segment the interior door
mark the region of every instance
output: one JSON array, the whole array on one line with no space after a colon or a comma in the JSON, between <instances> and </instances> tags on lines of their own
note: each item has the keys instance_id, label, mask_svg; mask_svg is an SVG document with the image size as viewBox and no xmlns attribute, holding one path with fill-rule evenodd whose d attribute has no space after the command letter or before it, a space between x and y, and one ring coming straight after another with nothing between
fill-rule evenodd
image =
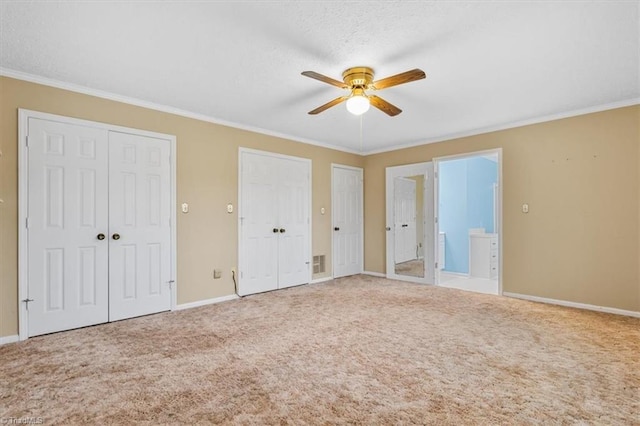
<instances>
[{"instance_id":1,"label":"interior door","mask_svg":"<svg viewBox=\"0 0 640 426\"><path fill-rule=\"evenodd\" d=\"M310 261L309 248L309 186L310 174L308 162L278 157L275 161L278 175L278 224L279 228L278 247L278 288L284 288L302 284L309 282Z\"/></svg>"},{"instance_id":2,"label":"interior door","mask_svg":"<svg viewBox=\"0 0 640 426\"><path fill-rule=\"evenodd\" d=\"M395 206L394 210L395 254L395 262L400 263L416 259L417 255L416 230L416 182L411 179L397 177L394 181L394 186Z\"/></svg>"},{"instance_id":3,"label":"interior door","mask_svg":"<svg viewBox=\"0 0 640 426\"><path fill-rule=\"evenodd\" d=\"M275 155L265 152L240 150L239 281L238 291L240 295L251 294L308 283L310 276L310 161Z\"/></svg>"},{"instance_id":4,"label":"interior door","mask_svg":"<svg viewBox=\"0 0 640 426\"><path fill-rule=\"evenodd\" d=\"M170 141L166 140L118 132L109 132L109 320L112 321L169 310L171 305L170 276L171 272L170 251L171 238L170 227Z\"/></svg>"},{"instance_id":5,"label":"interior door","mask_svg":"<svg viewBox=\"0 0 640 426\"><path fill-rule=\"evenodd\" d=\"M363 268L362 237L363 204L362 193L362 169L348 168L334 166L332 170L332 188L333 194L332 198L333 246L333 274L335 278L357 274L361 273Z\"/></svg>"},{"instance_id":6,"label":"interior door","mask_svg":"<svg viewBox=\"0 0 640 426\"><path fill-rule=\"evenodd\" d=\"M241 182L239 215L240 221L240 248L239 269L240 273L238 291L240 295L245 295L278 289L278 245L280 225L278 218L278 172L273 157L252 152L240 151L240 178Z\"/></svg>"},{"instance_id":7,"label":"interior door","mask_svg":"<svg viewBox=\"0 0 640 426\"><path fill-rule=\"evenodd\" d=\"M107 180L108 148L107 132L103 130L39 119L28 118L28 227L27 231L28 257L28 335L32 336L106 322L108 318L108 263Z\"/></svg>"}]
</instances>

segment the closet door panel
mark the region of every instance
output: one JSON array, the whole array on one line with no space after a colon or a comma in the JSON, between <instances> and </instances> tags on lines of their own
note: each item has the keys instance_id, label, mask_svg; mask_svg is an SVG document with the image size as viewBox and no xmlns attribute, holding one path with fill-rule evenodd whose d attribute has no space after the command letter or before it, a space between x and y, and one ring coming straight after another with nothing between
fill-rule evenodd
<instances>
[{"instance_id":1,"label":"closet door panel","mask_svg":"<svg viewBox=\"0 0 640 426\"><path fill-rule=\"evenodd\" d=\"M278 209L280 226L285 232L281 233L279 243L279 256L278 260L279 268L279 288L284 288L302 284L309 282L310 257L309 252L309 223L310 219L309 210L309 183L310 177L309 164L303 161L284 159L278 159L279 183L279 205Z\"/></svg>"},{"instance_id":2,"label":"closet door panel","mask_svg":"<svg viewBox=\"0 0 640 426\"><path fill-rule=\"evenodd\" d=\"M107 131L89 127L33 118L28 118L28 227L27 231L28 259L28 335L32 336L106 322L108 318L108 284L107 279L108 241L99 239L99 234L107 234Z\"/></svg>"},{"instance_id":3,"label":"closet door panel","mask_svg":"<svg viewBox=\"0 0 640 426\"><path fill-rule=\"evenodd\" d=\"M169 310L171 302L170 285L170 246L171 242L170 225L170 144L167 140L116 132L109 132L109 258L110 294L109 317L111 321Z\"/></svg>"},{"instance_id":4,"label":"closet door panel","mask_svg":"<svg viewBox=\"0 0 640 426\"><path fill-rule=\"evenodd\" d=\"M271 156L242 151L240 160L241 174L240 249L239 270L240 276L238 292L243 295L278 289L278 245L280 225L278 221L278 183L277 164Z\"/></svg>"}]
</instances>

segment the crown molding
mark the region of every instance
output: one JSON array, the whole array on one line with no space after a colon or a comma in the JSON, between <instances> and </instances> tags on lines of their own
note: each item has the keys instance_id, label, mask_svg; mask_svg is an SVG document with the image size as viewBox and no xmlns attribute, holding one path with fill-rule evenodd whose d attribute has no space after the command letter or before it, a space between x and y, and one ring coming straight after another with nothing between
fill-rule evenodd
<instances>
[{"instance_id":1,"label":"crown molding","mask_svg":"<svg viewBox=\"0 0 640 426\"><path fill-rule=\"evenodd\" d=\"M117 94L31 74L6 68L0 67L0 76L7 77L84 94L127 104L229 127L280 138L320 147L362 156L384 153L434 143L441 142L520 127L614 109L640 104L640 97L633 98L585 108L573 110L492 126L438 136L382 149L366 151L359 151L326 143L319 141L295 136L262 128L229 121L169 106L146 101Z\"/></svg>"},{"instance_id":2,"label":"crown molding","mask_svg":"<svg viewBox=\"0 0 640 426\"><path fill-rule=\"evenodd\" d=\"M358 151L310 139L295 136L262 128L234 122L161 104L151 102L74 84L6 68L0 67L0 76L16 79L74 92L145 108L188 118L261 134L280 138L348 153L362 155Z\"/></svg>"},{"instance_id":3,"label":"crown molding","mask_svg":"<svg viewBox=\"0 0 640 426\"><path fill-rule=\"evenodd\" d=\"M395 146L391 148L387 148L362 152L361 155L370 155L394 151L434 143L441 142L504 130L535 124L599 112L636 105L640 104L640 97L636 97L620 101L573 110L507 123L462 132L458 132L432 138L428 138L419 141Z\"/></svg>"}]
</instances>

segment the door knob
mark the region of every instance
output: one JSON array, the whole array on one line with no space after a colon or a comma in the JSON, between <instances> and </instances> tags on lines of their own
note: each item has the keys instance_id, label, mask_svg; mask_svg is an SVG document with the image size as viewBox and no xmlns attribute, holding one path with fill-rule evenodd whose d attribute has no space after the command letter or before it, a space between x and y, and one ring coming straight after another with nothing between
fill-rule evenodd
<instances>
[{"instance_id":1,"label":"door knob","mask_svg":"<svg viewBox=\"0 0 640 426\"><path fill-rule=\"evenodd\" d=\"M408 224L402 224L402 227L408 227Z\"/></svg>"},{"instance_id":2,"label":"door knob","mask_svg":"<svg viewBox=\"0 0 640 426\"><path fill-rule=\"evenodd\" d=\"M273 228L273 233L278 233L279 232L278 228Z\"/></svg>"},{"instance_id":3,"label":"door knob","mask_svg":"<svg viewBox=\"0 0 640 426\"><path fill-rule=\"evenodd\" d=\"M115 240L119 240L120 239L120 235L118 233L114 233L112 237L114 241Z\"/></svg>"},{"instance_id":4,"label":"door knob","mask_svg":"<svg viewBox=\"0 0 640 426\"><path fill-rule=\"evenodd\" d=\"M101 233L97 235L97 239L99 240L103 240L105 239L105 235L102 233Z\"/></svg>"},{"instance_id":5,"label":"door knob","mask_svg":"<svg viewBox=\"0 0 640 426\"><path fill-rule=\"evenodd\" d=\"M334 231L338 231L341 229L338 227L334 227Z\"/></svg>"},{"instance_id":6,"label":"door knob","mask_svg":"<svg viewBox=\"0 0 640 426\"><path fill-rule=\"evenodd\" d=\"M280 228L279 231L280 233L284 233L287 231L283 228Z\"/></svg>"}]
</instances>

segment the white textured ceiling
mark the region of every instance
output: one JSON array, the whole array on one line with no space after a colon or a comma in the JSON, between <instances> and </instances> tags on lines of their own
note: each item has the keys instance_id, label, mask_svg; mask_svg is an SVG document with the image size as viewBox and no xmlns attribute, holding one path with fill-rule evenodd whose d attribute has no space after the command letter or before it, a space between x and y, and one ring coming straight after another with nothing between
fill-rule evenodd
<instances>
[{"instance_id":1,"label":"white textured ceiling","mask_svg":"<svg viewBox=\"0 0 640 426\"><path fill-rule=\"evenodd\" d=\"M0 66L5 75L29 74L182 110L243 127L360 152L372 152L435 140L557 114L640 98L640 9L638 1L430 2L387 1L355 2L250 1L238 2L15 2L0 0ZM348 113L343 104L312 117L306 112L344 93L339 89L299 75L302 71L313 70L340 80L342 71L353 66L371 66L377 79L418 67L426 72L428 78L376 93L404 110L402 114L392 118L373 108L361 119Z\"/></svg>"}]
</instances>

